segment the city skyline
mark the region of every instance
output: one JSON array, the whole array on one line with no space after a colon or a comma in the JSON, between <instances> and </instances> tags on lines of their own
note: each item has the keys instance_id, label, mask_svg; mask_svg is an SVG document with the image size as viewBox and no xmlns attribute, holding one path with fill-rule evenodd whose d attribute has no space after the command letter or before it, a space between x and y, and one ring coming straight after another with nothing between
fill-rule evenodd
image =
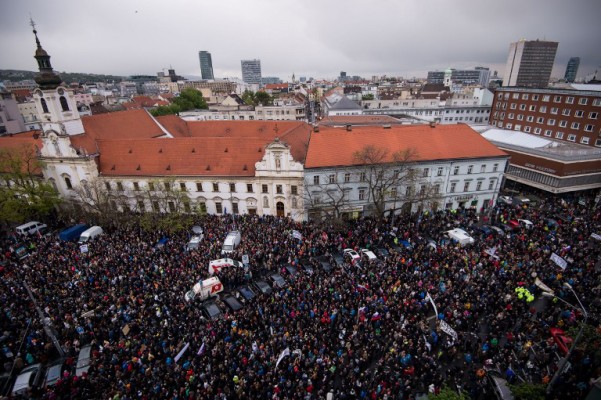
<instances>
[{"instance_id":1,"label":"city skyline","mask_svg":"<svg viewBox=\"0 0 601 400\"><path fill-rule=\"evenodd\" d=\"M601 3L582 1L567 3L559 0L523 2L509 0L500 7L474 7L468 0L450 3L435 0L426 8L416 0L401 2L388 1L380 8L368 9L359 0L335 1L324 3L313 0L278 3L277 11L270 0L200 4L178 0L167 11L161 2L133 0L125 3L109 0L105 2L80 4L70 0L47 1L26 0L5 3L0 18L0 49L3 54L0 69L20 69L34 71L36 66L33 56L34 38L28 23L30 15L36 23L42 45L51 55L54 68L59 71L122 75L155 74L172 66L178 74L201 76L198 51L205 48L213 55L214 77L240 77L240 59L261 59L263 75L290 80L292 75L328 79L335 79L341 71L367 78L381 75L425 78L428 71L483 66L503 76L510 43L520 40L547 40L560 42L551 78L563 78L568 59L577 55L581 60L578 78L590 75L601 65L601 56L596 50L595 38L601 37L601 29L595 19L601 12ZM577 29L572 28L577 19Z\"/></svg>"}]
</instances>

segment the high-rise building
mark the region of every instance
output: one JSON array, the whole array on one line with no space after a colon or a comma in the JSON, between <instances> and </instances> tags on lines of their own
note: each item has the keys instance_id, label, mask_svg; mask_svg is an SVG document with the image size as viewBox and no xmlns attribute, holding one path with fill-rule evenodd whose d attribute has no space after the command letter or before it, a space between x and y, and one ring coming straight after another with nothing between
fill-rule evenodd
<instances>
[{"instance_id":1,"label":"high-rise building","mask_svg":"<svg viewBox=\"0 0 601 400\"><path fill-rule=\"evenodd\" d=\"M241 60L242 79L245 83L252 84L261 84L261 64L259 59L255 59L251 60Z\"/></svg>"},{"instance_id":2,"label":"high-rise building","mask_svg":"<svg viewBox=\"0 0 601 400\"><path fill-rule=\"evenodd\" d=\"M510 50L506 65L503 86L534 87L543 88L548 86L549 80L553 66L559 42L543 41L538 40L534 41L521 40L510 44Z\"/></svg>"},{"instance_id":3,"label":"high-rise building","mask_svg":"<svg viewBox=\"0 0 601 400\"><path fill-rule=\"evenodd\" d=\"M488 68L482 67L475 67L475 70L466 70L450 69L443 71L429 71L427 77L427 82L434 84L443 84L446 86L451 86L452 84L471 85L476 85L487 86L490 79L490 72Z\"/></svg>"},{"instance_id":4,"label":"high-rise building","mask_svg":"<svg viewBox=\"0 0 601 400\"><path fill-rule=\"evenodd\" d=\"M201 70L201 75L203 80L214 80L213 68L212 63L211 53L207 51L199 51L199 58Z\"/></svg>"},{"instance_id":5,"label":"high-rise building","mask_svg":"<svg viewBox=\"0 0 601 400\"><path fill-rule=\"evenodd\" d=\"M575 81L579 66L580 61L580 57L571 57L567 65L564 77L566 81L571 83Z\"/></svg>"}]
</instances>

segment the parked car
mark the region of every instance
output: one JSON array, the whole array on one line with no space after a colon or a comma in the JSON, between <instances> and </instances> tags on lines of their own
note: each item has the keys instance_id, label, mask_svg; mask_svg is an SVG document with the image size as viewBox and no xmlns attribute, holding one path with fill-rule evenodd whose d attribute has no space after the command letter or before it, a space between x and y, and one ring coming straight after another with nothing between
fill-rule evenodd
<instances>
[{"instance_id":1,"label":"parked car","mask_svg":"<svg viewBox=\"0 0 601 400\"><path fill-rule=\"evenodd\" d=\"M498 400L513 400L514 398L507 380L502 377L497 371L490 371L487 375L488 379L493 391L494 396Z\"/></svg>"},{"instance_id":2,"label":"parked car","mask_svg":"<svg viewBox=\"0 0 601 400\"><path fill-rule=\"evenodd\" d=\"M286 264L285 267L284 267L288 275L290 280L294 281L298 272L298 269L290 264Z\"/></svg>"},{"instance_id":3,"label":"parked car","mask_svg":"<svg viewBox=\"0 0 601 400\"><path fill-rule=\"evenodd\" d=\"M497 204L502 204L511 205L513 202L512 197L503 195L504 196L499 196L497 200Z\"/></svg>"},{"instance_id":4,"label":"parked car","mask_svg":"<svg viewBox=\"0 0 601 400\"><path fill-rule=\"evenodd\" d=\"M186 250L189 251L198 249L202 240L202 237L197 235L196 236L192 236L192 237L186 246Z\"/></svg>"},{"instance_id":5,"label":"parked car","mask_svg":"<svg viewBox=\"0 0 601 400\"><path fill-rule=\"evenodd\" d=\"M22 395L27 396L28 393L33 390L39 389L43 382L44 374L44 370L42 364L38 363L25 367L17 377L14 385L12 391L12 396Z\"/></svg>"},{"instance_id":6,"label":"parked car","mask_svg":"<svg viewBox=\"0 0 601 400\"><path fill-rule=\"evenodd\" d=\"M377 257L371 250L367 249L361 249L360 252L364 260L369 261L376 260L377 258Z\"/></svg>"},{"instance_id":7,"label":"parked car","mask_svg":"<svg viewBox=\"0 0 601 400\"><path fill-rule=\"evenodd\" d=\"M286 286L286 282L283 277L279 274L278 273L274 273L270 275L269 274L268 279L271 281L274 288L282 288Z\"/></svg>"},{"instance_id":8,"label":"parked car","mask_svg":"<svg viewBox=\"0 0 601 400\"><path fill-rule=\"evenodd\" d=\"M256 293L252 290L250 286L246 285L242 285L244 286L240 286L237 290L240 294L242 297L244 301L249 301L256 297Z\"/></svg>"},{"instance_id":9,"label":"parked car","mask_svg":"<svg viewBox=\"0 0 601 400\"><path fill-rule=\"evenodd\" d=\"M243 307L239 300L235 297L231 295L226 295L222 297L222 302L233 312L240 310Z\"/></svg>"},{"instance_id":10,"label":"parked car","mask_svg":"<svg viewBox=\"0 0 601 400\"><path fill-rule=\"evenodd\" d=\"M378 257L382 259L386 259L390 256L390 252L386 249L382 247L378 247L373 250L373 251L377 257Z\"/></svg>"},{"instance_id":11,"label":"parked car","mask_svg":"<svg viewBox=\"0 0 601 400\"><path fill-rule=\"evenodd\" d=\"M336 253L332 254L332 256L333 259L336 267L341 268L343 267L344 263L344 255L340 253Z\"/></svg>"},{"instance_id":12,"label":"parked car","mask_svg":"<svg viewBox=\"0 0 601 400\"><path fill-rule=\"evenodd\" d=\"M76 368L76 376L81 377L85 373L87 373L91 365L93 360L92 345L88 343L88 345L83 346L80 350L77 361Z\"/></svg>"},{"instance_id":13,"label":"parked car","mask_svg":"<svg viewBox=\"0 0 601 400\"><path fill-rule=\"evenodd\" d=\"M527 229L531 229L534 225L530 220L522 219L518 219L519 224Z\"/></svg>"},{"instance_id":14,"label":"parked car","mask_svg":"<svg viewBox=\"0 0 601 400\"><path fill-rule=\"evenodd\" d=\"M486 236L492 235L493 231L490 226L486 225L483 225L479 227L479 231Z\"/></svg>"},{"instance_id":15,"label":"parked car","mask_svg":"<svg viewBox=\"0 0 601 400\"><path fill-rule=\"evenodd\" d=\"M202 312L206 318L210 320L214 320L220 318L222 312L214 301L207 301L202 304L201 307Z\"/></svg>"},{"instance_id":16,"label":"parked car","mask_svg":"<svg viewBox=\"0 0 601 400\"><path fill-rule=\"evenodd\" d=\"M313 266L308 258L302 258L299 262L300 266L304 269L303 270L309 274L312 274L314 271Z\"/></svg>"},{"instance_id":17,"label":"parked car","mask_svg":"<svg viewBox=\"0 0 601 400\"><path fill-rule=\"evenodd\" d=\"M68 370L69 366L65 363L66 359L62 358L54 361L48 365L46 372L44 387L48 388L54 386L62 376L64 372Z\"/></svg>"},{"instance_id":18,"label":"parked car","mask_svg":"<svg viewBox=\"0 0 601 400\"><path fill-rule=\"evenodd\" d=\"M504 236L505 235L505 231L499 227L497 226L491 225L490 228L495 234Z\"/></svg>"},{"instance_id":19,"label":"parked car","mask_svg":"<svg viewBox=\"0 0 601 400\"><path fill-rule=\"evenodd\" d=\"M273 290L272 288L266 281L262 280L259 280L254 283L255 288L260 292L264 294L271 294Z\"/></svg>"},{"instance_id":20,"label":"parked car","mask_svg":"<svg viewBox=\"0 0 601 400\"><path fill-rule=\"evenodd\" d=\"M355 250L351 249L344 249L343 252L344 256L348 258L352 264L354 264L361 259L359 255Z\"/></svg>"}]
</instances>

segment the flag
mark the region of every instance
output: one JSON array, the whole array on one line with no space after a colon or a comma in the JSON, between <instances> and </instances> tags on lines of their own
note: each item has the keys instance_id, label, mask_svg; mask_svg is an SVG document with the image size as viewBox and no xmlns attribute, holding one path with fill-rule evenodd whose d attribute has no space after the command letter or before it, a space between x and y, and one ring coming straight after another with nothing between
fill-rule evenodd
<instances>
[{"instance_id":1,"label":"flag","mask_svg":"<svg viewBox=\"0 0 601 400\"><path fill-rule=\"evenodd\" d=\"M553 252L550 258L553 262L554 262L563 270L565 270L567 266L567 261L561 257L554 253Z\"/></svg>"},{"instance_id":2,"label":"flag","mask_svg":"<svg viewBox=\"0 0 601 400\"><path fill-rule=\"evenodd\" d=\"M437 308L429 292L427 292L426 295L426 299L429 300L433 307L435 312L435 315L439 315L438 314Z\"/></svg>"},{"instance_id":3,"label":"flag","mask_svg":"<svg viewBox=\"0 0 601 400\"><path fill-rule=\"evenodd\" d=\"M256 353L259 349L259 348L256 341L255 340L252 344L252 349L253 353Z\"/></svg>"},{"instance_id":4,"label":"flag","mask_svg":"<svg viewBox=\"0 0 601 400\"><path fill-rule=\"evenodd\" d=\"M365 315L366 307L360 307L358 310L358 318L360 322L363 322L365 319Z\"/></svg>"},{"instance_id":5,"label":"flag","mask_svg":"<svg viewBox=\"0 0 601 400\"><path fill-rule=\"evenodd\" d=\"M292 233L292 235L295 239L302 240L302 235L299 231L295 230L293 230Z\"/></svg>"},{"instance_id":6,"label":"flag","mask_svg":"<svg viewBox=\"0 0 601 400\"><path fill-rule=\"evenodd\" d=\"M440 320L440 326L441 330L452 337L454 341L457 341L458 340L458 336L456 332L449 324L442 320Z\"/></svg>"},{"instance_id":7,"label":"flag","mask_svg":"<svg viewBox=\"0 0 601 400\"><path fill-rule=\"evenodd\" d=\"M359 284L357 284L357 290L361 292L367 290L368 288L366 286Z\"/></svg>"},{"instance_id":8,"label":"flag","mask_svg":"<svg viewBox=\"0 0 601 400\"><path fill-rule=\"evenodd\" d=\"M197 353L198 356L202 355L203 353L204 355L205 349L205 343L203 342L200 348Z\"/></svg>"},{"instance_id":9,"label":"flag","mask_svg":"<svg viewBox=\"0 0 601 400\"><path fill-rule=\"evenodd\" d=\"M279 364L285 356L289 356L290 355L290 351L289 348L287 348L283 350L279 356L276 363L275 369L277 369L277 368Z\"/></svg>"},{"instance_id":10,"label":"flag","mask_svg":"<svg viewBox=\"0 0 601 400\"><path fill-rule=\"evenodd\" d=\"M381 315L377 311L372 315L371 320L372 321L376 321L381 319Z\"/></svg>"},{"instance_id":11,"label":"flag","mask_svg":"<svg viewBox=\"0 0 601 400\"><path fill-rule=\"evenodd\" d=\"M422 335L425 342L425 346L427 347L429 353L431 350L431 344L430 344L425 336L426 335Z\"/></svg>"},{"instance_id":12,"label":"flag","mask_svg":"<svg viewBox=\"0 0 601 400\"><path fill-rule=\"evenodd\" d=\"M177 363L179 360L187 350L189 346L189 341L183 348L176 356L174 360Z\"/></svg>"},{"instance_id":13,"label":"flag","mask_svg":"<svg viewBox=\"0 0 601 400\"><path fill-rule=\"evenodd\" d=\"M297 349L293 351L292 354L296 355L301 356L302 352L301 353L301 349Z\"/></svg>"}]
</instances>

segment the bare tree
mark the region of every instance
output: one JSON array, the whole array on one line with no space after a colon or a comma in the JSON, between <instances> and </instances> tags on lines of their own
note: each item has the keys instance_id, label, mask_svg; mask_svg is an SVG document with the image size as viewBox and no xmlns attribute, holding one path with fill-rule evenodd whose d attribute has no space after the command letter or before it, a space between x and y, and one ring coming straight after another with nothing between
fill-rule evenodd
<instances>
[{"instance_id":1,"label":"bare tree","mask_svg":"<svg viewBox=\"0 0 601 400\"><path fill-rule=\"evenodd\" d=\"M392 213L412 196L412 189L409 190L409 195L400 191L405 187L413 187L418 179L418 172L415 168L417 156L416 150L411 148L400 150L390 154L388 149L371 145L367 145L353 154L354 162L359 165L360 179L368 185L368 201L376 218L383 218L388 204L392 203Z\"/></svg>"}]
</instances>

